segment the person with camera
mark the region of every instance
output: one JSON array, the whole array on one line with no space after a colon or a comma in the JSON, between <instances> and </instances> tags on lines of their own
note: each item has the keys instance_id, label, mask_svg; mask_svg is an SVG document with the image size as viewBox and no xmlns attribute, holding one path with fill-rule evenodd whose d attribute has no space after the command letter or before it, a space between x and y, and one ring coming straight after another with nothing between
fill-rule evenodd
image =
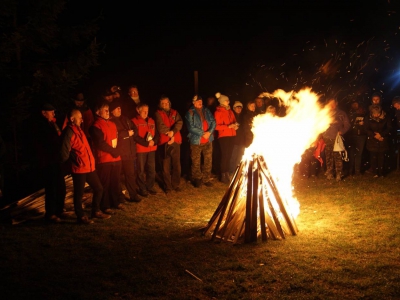
<instances>
[{"instance_id":1,"label":"person with camera","mask_svg":"<svg viewBox=\"0 0 400 300\"><path fill-rule=\"evenodd\" d=\"M214 114L215 119L216 123L216 128L215 128L218 132L218 141L220 146L221 156L221 165L220 170L221 174L220 181L226 184L230 182L229 170L230 166L229 165L233 150L234 142L234 138L239 127L239 123L237 122L234 114L229 105L230 102L228 97L219 93L216 93L216 97L220 104L217 108Z\"/></svg>"}]
</instances>

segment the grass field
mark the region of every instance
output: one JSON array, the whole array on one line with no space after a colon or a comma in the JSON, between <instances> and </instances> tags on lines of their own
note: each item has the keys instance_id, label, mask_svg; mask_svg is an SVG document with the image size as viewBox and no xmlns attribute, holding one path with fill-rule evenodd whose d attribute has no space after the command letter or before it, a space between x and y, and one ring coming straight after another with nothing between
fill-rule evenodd
<instances>
[{"instance_id":1,"label":"grass field","mask_svg":"<svg viewBox=\"0 0 400 300\"><path fill-rule=\"evenodd\" d=\"M68 220L63 224L48 225L42 220L31 221L16 225L2 225L0 239L0 286L2 299L400 299L400 173L393 172L386 177L375 179L366 175L353 178L349 177L340 182L326 180L323 176L311 179L298 176L294 181L295 193L300 203L301 211L296 223L299 229L298 236L289 236L283 240L234 245L226 242L215 242L202 235L201 229L205 226L217 207L226 188L223 184L216 182L213 188L196 189L189 183L183 182L183 192L167 196L161 192L144 200L140 203L128 204L125 211L120 211L109 220L100 221L88 226L77 225L75 219Z\"/></svg>"}]
</instances>

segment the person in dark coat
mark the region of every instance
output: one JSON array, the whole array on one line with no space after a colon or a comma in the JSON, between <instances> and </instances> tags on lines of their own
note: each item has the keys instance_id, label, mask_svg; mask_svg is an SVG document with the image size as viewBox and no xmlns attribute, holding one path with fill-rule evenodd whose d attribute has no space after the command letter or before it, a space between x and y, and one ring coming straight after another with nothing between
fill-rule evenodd
<instances>
[{"instance_id":1,"label":"person in dark coat","mask_svg":"<svg viewBox=\"0 0 400 300\"><path fill-rule=\"evenodd\" d=\"M243 104L239 101L235 101L233 105L233 111L237 122L239 127L236 131L236 135L234 138L234 142L232 154L230 162L230 168L229 173L230 178L231 178L237 167L240 163L243 156L246 145L245 140L245 132L244 119Z\"/></svg>"},{"instance_id":2,"label":"person in dark coat","mask_svg":"<svg viewBox=\"0 0 400 300\"><path fill-rule=\"evenodd\" d=\"M370 159L371 167L374 177L375 178L384 176L384 167L385 153L389 150L390 142L390 134L392 129L392 125L391 118L383 111L381 106L376 104L372 104L369 108L370 113L368 118L366 118L365 123L365 127L368 136L366 144L366 148L370 153Z\"/></svg>"},{"instance_id":3,"label":"person in dark coat","mask_svg":"<svg viewBox=\"0 0 400 300\"><path fill-rule=\"evenodd\" d=\"M110 119L116 125L118 132L118 149L121 155L122 171L123 176L124 174L124 182L130 198L126 197L127 201L132 202L140 202L141 198L137 195L136 180L137 173L135 160L136 158L136 143L134 139L138 132L136 125L129 118L122 114L121 101L117 100L110 103L109 109L112 115Z\"/></svg>"},{"instance_id":4,"label":"person in dark coat","mask_svg":"<svg viewBox=\"0 0 400 300\"><path fill-rule=\"evenodd\" d=\"M350 130L347 132L346 137L349 155L349 174L360 175L361 173L361 169L363 152L365 147L367 136L364 121L366 113L364 108L360 104L358 101L354 100L351 105L348 115L350 120L351 126Z\"/></svg>"},{"instance_id":5,"label":"person in dark coat","mask_svg":"<svg viewBox=\"0 0 400 300\"><path fill-rule=\"evenodd\" d=\"M53 105L47 103L43 105L39 119L34 124L34 131L36 135L35 142L36 149L39 160L39 166L42 177L44 181L45 197L45 219L50 222L55 223L61 222L61 217L63 217L65 196L66 196L66 188L62 166L59 159L59 156L61 144L61 131L56 122L55 113L55 109Z\"/></svg>"}]
</instances>

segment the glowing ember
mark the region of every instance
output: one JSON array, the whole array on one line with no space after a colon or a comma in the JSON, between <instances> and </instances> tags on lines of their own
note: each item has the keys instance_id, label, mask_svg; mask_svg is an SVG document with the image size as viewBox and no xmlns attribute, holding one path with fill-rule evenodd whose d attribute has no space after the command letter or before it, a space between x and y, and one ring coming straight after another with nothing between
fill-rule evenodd
<instances>
[{"instance_id":1,"label":"glowing ember","mask_svg":"<svg viewBox=\"0 0 400 300\"><path fill-rule=\"evenodd\" d=\"M220 204L206 228L205 233L212 232L213 236L225 240L236 242L244 235L246 242L254 241L260 233L265 241L269 237L275 239L284 238L286 233L294 235L298 232L295 220L299 212L299 204L293 194L292 177L295 164L300 162L302 154L317 140L318 136L328 128L332 120L329 108L322 107L318 101L318 96L309 89L304 89L297 93L278 90L271 94L264 94L263 96L279 98L286 109L285 117L280 117L269 114L258 115L253 121L253 129L254 137L253 142L247 149L233 179Z\"/></svg>"}]
</instances>

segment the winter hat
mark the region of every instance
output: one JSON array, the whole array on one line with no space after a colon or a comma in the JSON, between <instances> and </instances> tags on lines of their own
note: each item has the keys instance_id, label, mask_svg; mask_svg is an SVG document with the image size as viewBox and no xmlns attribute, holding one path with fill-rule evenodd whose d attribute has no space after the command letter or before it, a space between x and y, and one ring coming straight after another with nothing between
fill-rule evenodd
<instances>
[{"instance_id":1,"label":"winter hat","mask_svg":"<svg viewBox=\"0 0 400 300\"><path fill-rule=\"evenodd\" d=\"M52 104L48 103L45 103L42 107L42 111L54 111L55 109L55 108Z\"/></svg>"},{"instance_id":2,"label":"winter hat","mask_svg":"<svg viewBox=\"0 0 400 300\"><path fill-rule=\"evenodd\" d=\"M233 104L233 108L238 107L242 107L243 109L243 104L239 101L235 101L234 106Z\"/></svg>"},{"instance_id":3,"label":"winter hat","mask_svg":"<svg viewBox=\"0 0 400 300\"><path fill-rule=\"evenodd\" d=\"M218 100L220 104L222 104L226 101L230 102L229 101L229 98L227 96L220 94L222 93L217 92L215 95Z\"/></svg>"},{"instance_id":4,"label":"winter hat","mask_svg":"<svg viewBox=\"0 0 400 300\"><path fill-rule=\"evenodd\" d=\"M202 97L201 96L196 94L196 96L195 94L192 100L192 103L194 103L199 100L202 100Z\"/></svg>"},{"instance_id":5,"label":"winter hat","mask_svg":"<svg viewBox=\"0 0 400 300\"><path fill-rule=\"evenodd\" d=\"M119 107L121 107L121 105L120 101L116 100L115 100L109 103L109 112L111 112L115 109Z\"/></svg>"}]
</instances>

